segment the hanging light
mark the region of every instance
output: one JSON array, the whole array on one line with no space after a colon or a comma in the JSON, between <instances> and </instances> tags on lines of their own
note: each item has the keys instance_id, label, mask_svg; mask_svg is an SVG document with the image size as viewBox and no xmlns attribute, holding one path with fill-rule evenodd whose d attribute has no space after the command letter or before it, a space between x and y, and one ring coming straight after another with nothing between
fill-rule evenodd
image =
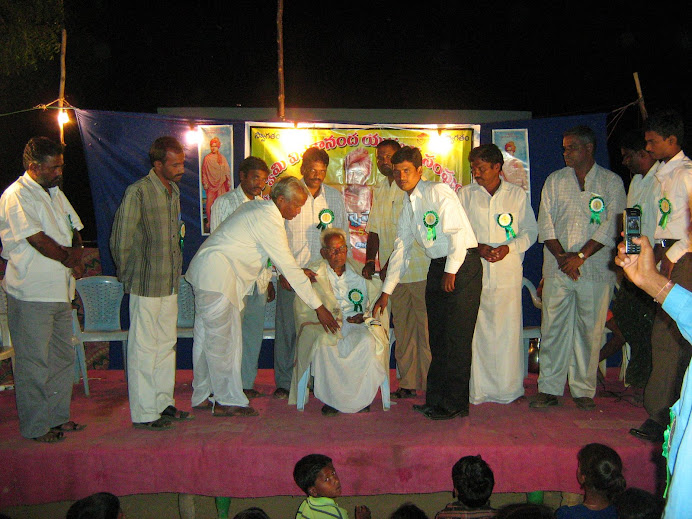
<instances>
[{"instance_id":1,"label":"hanging light","mask_svg":"<svg viewBox=\"0 0 692 519\"><path fill-rule=\"evenodd\" d=\"M58 117L58 122L61 127L65 124L69 122L70 122L69 116L68 116L67 112L63 110L59 110Z\"/></svg>"}]
</instances>

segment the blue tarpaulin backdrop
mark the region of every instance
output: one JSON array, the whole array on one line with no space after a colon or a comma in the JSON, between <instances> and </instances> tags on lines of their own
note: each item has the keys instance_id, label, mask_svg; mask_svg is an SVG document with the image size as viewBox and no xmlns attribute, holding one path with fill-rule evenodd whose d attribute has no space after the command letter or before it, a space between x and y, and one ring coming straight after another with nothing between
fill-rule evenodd
<instances>
[{"instance_id":1,"label":"blue tarpaulin backdrop","mask_svg":"<svg viewBox=\"0 0 692 519\"><path fill-rule=\"evenodd\" d=\"M108 244L114 216L127 186L147 174L151 167L148 158L149 147L156 138L165 135L175 136L185 147L186 173L180 183L182 217L186 226L183 272L202 241L200 221L199 182L198 176L199 164L197 145L186 145L185 134L197 124L227 124L233 126L233 163L238 165L245 156L245 121L219 120L180 118L149 114L75 110L84 147L95 212L98 244L104 275L116 275ZM596 159L601 166L609 167L606 139L606 114L585 115L483 124L481 128L481 143L492 143L492 129L528 128L531 171L531 201L534 212L538 214L542 186L551 172L564 167L561 148L563 131L579 124L590 126L598 136ZM541 278L542 246L536 243L526 254L524 264L524 276L537 285ZM179 343L178 367L191 368L190 339L184 340ZM524 320L526 325L539 325L541 313L524 297ZM259 367L271 367L271 345L265 341ZM114 368L123 367L119 347L111 347L111 363ZM239 183L238 173L234 170L235 186Z\"/></svg>"}]
</instances>

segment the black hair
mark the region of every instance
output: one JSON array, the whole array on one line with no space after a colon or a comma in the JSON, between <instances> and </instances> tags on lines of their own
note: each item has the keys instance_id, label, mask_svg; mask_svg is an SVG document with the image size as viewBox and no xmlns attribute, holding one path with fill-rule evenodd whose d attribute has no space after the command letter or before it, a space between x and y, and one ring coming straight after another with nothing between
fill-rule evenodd
<instances>
[{"instance_id":1,"label":"black hair","mask_svg":"<svg viewBox=\"0 0 692 519\"><path fill-rule=\"evenodd\" d=\"M403 504L398 508L390 515L389 519L428 519L428 518L424 511L420 508L411 502L408 502Z\"/></svg>"},{"instance_id":2,"label":"black hair","mask_svg":"<svg viewBox=\"0 0 692 519\"><path fill-rule=\"evenodd\" d=\"M655 132L665 139L672 135L676 137L678 146L682 146L684 137L684 126L683 119L677 111L670 109L655 112L646 122L645 130Z\"/></svg>"},{"instance_id":3,"label":"black hair","mask_svg":"<svg viewBox=\"0 0 692 519\"><path fill-rule=\"evenodd\" d=\"M504 506L497 511L496 519L554 519L555 516L553 510L547 506L542 504L524 503L515 503Z\"/></svg>"},{"instance_id":4,"label":"black hair","mask_svg":"<svg viewBox=\"0 0 692 519\"><path fill-rule=\"evenodd\" d=\"M467 456L463 457L456 462L452 469L452 479L454 487L458 495L458 499L467 506L473 508L481 507L487 503L492 493L494 486L494 475L488 464L479 456Z\"/></svg>"},{"instance_id":5,"label":"black hair","mask_svg":"<svg viewBox=\"0 0 692 519\"><path fill-rule=\"evenodd\" d=\"M235 515L233 519L270 519L268 515L260 508L256 507L252 507L239 512Z\"/></svg>"},{"instance_id":6,"label":"black hair","mask_svg":"<svg viewBox=\"0 0 692 519\"><path fill-rule=\"evenodd\" d=\"M628 488L614 498L613 503L617 511L618 519L660 519L663 512L664 504L662 499L644 490L637 488Z\"/></svg>"},{"instance_id":7,"label":"black hair","mask_svg":"<svg viewBox=\"0 0 692 519\"><path fill-rule=\"evenodd\" d=\"M50 157L64 154L64 146L46 137L34 137L29 140L24 149L23 156L23 166L27 171L31 164L43 164Z\"/></svg>"},{"instance_id":8,"label":"black hair","mask_svg":"<svg viewBox=\"0 0 692 519\"><path fill-rule=\"evenodd\" d=\"M596 150L596 136L594 131L590 127L583 125L578 125L563 132L563 137L572 136L579 138L583 144L592 144L592 148L594 153Z\"/></svg>"},{"instance_id":9,"label":"black hair","mask_svg":"<svg viewBox=\"0 0 692 519\"><path fill-rule=\"evenodd\" d=\"M239 172L244 173L254 170L260 170L269 173L269 169L266 163L263 159L256 157L252 156L248 156L240 163L239 168Z\"/></svg>"},{"instance_id":10,"label":"black hair","mask_svg":"<svg viewBox=\"0 0 692 519\"><path fill-rule=\"evenodd\" d=\"M382 141L376 146L376 149L379 149L383 147L388 146L393 148L397 150L401 149L401 144L397 141L393 139L386 139Z\"/></svg>"},{"instance_id":11,"label":"black hair","mask_svg":"<svg viewBox=\"0 0 692 519\"><path fill-rule=\"evenodd\" d=\"M70 506L66 515L66 519L117 519L120 511L120 503L118 497L111 493L104 492L94 494L77 501Z\"/></svg>"},{"instance_id":12,"label":"black hair","mask_svg":"<svg viewBox=\"0 0 692 519\"><path fill-rule=\"evenodd\" d=\"M626 482L622 472L622 462L620 457L615 450L605 445L597 443L591 443L583 447L579 452L577 456L579 464L579 471L584 479L582 485L584 489L588 488L598 493L606 496L609 501L626 488Z\"/></svg>"},{"instance_id":13,"label":"black hair","mask_svg":"<svg viewBox=\"0 0 692 519\"><path fill-rule=\"evenodd\" d=\"M327 166L329 165L329 157L326 151L322 149L315 147L309 147L304 153L302 157L301 172L307 171L312 167L313 163L317 162L321 162Z\"/></svg>"},{"instance_id":14,"label":"black hair","mask_svg":"<svg viewBox=\"0 0 692 519\"><path fill-rule=\"evenodd\" d=\"M152 167L156 161L164 162L168 151L177 154L184 153L184 149L178 140L170 136L164 136L156 139L149 150L149 157Z\"/></svg>"},{"instance_id":15,"label":"black hair","mask_svg":"<svg viewBox=\"0 0 692 519\"><path fill-rule=\"evenodd\" d=\"M392 164L400 164L406 161L412 163L416 169L422 167L422 157L420 149L416 147L408 146L404 146L394 153L391 160Z\"/></svg>"},{"instance_id":16,"label":"black hair","mask_svg":"<svg viewBox=\"0 0 692 519\"><path fill-rule=\"evenodd\" d=\"M485 144L474 148L470 151L468 159L470 163L475 160L481 160L490 164L498 164L502 167L504 163L504 159L501 150L494 144Z\"/></svg>"},{"instance_id":17,"label":"black hair","mask_svg":"<svg viewBox=\"0 0 692 519\"><path fill-rule=\"evenodd\" d=\"M646 142L643 131L635 129L632 129L627 132L621 137L620 142L620 148L627 149L634 151L642 151L646 150Z\"/></svg>"},{"instance_id":18,"label":"black hair","mask_svg":"<svg viewBox=\"0 0 692 519\"><path fill-rule=\"evenodd\" d=\"M314 486L317 478L321 470L332 463L332 459L324 455L318 454L310 454L300 459L296 464L294 468L293 475L294 480L298 486L302 490L307 494L310 487Z\"/></svg>"}]
</instances>

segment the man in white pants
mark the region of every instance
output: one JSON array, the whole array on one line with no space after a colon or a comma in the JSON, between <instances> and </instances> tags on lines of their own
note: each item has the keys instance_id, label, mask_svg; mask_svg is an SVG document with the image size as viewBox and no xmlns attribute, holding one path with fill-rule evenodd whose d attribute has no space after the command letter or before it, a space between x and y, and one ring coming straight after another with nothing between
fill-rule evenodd
<instances>
[{"instance_id":1,"label":"man in white pants","mask_svg":"<svg viewBox=\"0 0 692 519\"><path fill-rule=\"evenodd\" d=\"M272 200L244 204L218 227L199 249L189 266L186 277L195 290L196 311L193 352L193 386L192 405L197 408L204 407L213 408L213 416L254 416L258 413L251 407L243 391L241 376L242 334L240 317L245 297L269 259L288 281L297 295L316 311L317 318L327 331L335 333L340 326L322 303L311 286L309 278L297 264L290 251L283 220L290 220L299 214L307 199L307 191L303 183L295 177L286 177L275 184L272 190Z\"/></svg>"},{"instance_id":2,"label":"man in white pants","mask_svg":"<svg viewBox=\"0 0 692 519\"><path fill-rule=\"evenodd\" d=\"M163 430L171 427L171 420L185 420L191 418L188 412L176 410L173 396L175 380L177 335L176 328L178 307L177 296L182 265L182 244L184 229L180 214L180 193L177 185L184 173L184 149L174 137L159 137L152 145L149 156L152 167L149 174L128 187L115 217L110 239L110 247L117 270L118 279L123 283L125 292L130 294L130 323L127 354L128 386L131 416L135 429Z\"/></svg>"}]
</instances>

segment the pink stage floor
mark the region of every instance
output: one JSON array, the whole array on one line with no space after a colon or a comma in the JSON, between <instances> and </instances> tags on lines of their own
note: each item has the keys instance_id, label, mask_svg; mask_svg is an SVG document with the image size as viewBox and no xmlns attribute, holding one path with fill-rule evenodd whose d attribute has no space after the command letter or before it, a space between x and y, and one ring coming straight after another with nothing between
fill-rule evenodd
<instances>
[{"instance_id":1,"label":"pink stage floor","mask_svg":"<svg viewBox=\"0 0 692 519\"><path fill-rule=\"evenodd\" d=\"M426 493L451 490L451 467L460 456L481 454L495 472L495 492L522 492L538 490L580 492L576 481L576 452L588 442L606 443L618 451L623 460L628 485L656 491L661 448L630 436L627 431L647 418L643 409L611 394L625 391L620 382L608 379L606 391L598 392L596 412L579 411L569 397L562 400L562 407L529 411L525 397L509 405L487 404L471 406L470 417L433 423L411 410L411 403L422 403L422 398L400 402L384 413L378 395L370 413L326 418L320 414L321 403L312 397L303 413L270 396L251 401L261 416L250 418L217 418L198 410L193 421L177 424L174 430L162 432L135 430L131 426L123 371L92 370L90 374L91 398L85 397L82 386L75 386L72 410L75 421L88 424L87 430L71 434L58 445L39 444L20 437L13 391L0 392L0 507L77 499L98 491L109 491L117 495L170 492L217 496L252 497L301 494L291 478L294 464L302 455L318 452L332 456L347 495ZM179 408L190 408L191 371L179 371L175 397ZM273 371L260 370L258 389L270 393L273 389ZM525 382L528 397L536 393L536 377L530 375Z\"/></svg>"}]
</instances>

